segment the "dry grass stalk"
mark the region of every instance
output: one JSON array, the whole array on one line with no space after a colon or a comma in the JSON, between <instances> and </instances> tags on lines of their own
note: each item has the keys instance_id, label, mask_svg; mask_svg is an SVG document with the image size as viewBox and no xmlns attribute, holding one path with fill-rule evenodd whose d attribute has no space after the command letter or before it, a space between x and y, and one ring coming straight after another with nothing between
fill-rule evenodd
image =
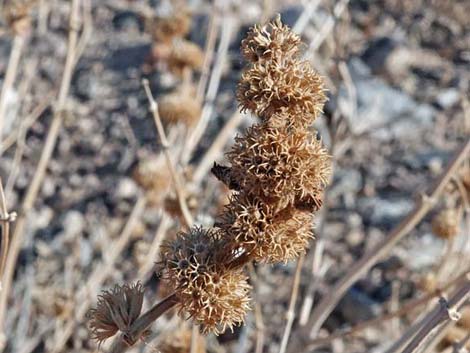
<instances>
[{"instance_id":1,"label":"dry grass stalk","mask_svg":"<svg viewBox=\"0 0 470 353\"><path fill-rule=\"evenodd\" d=\"M5 265L7 259L10 239L10 223L15 221L16 217L16 212L9 212L7 206L4 192L1 180L0 181L0 221L2 236L0 243L0 292L2 289L2 281Z\"/></svg>"},{"instance_id":2,"label":"dry grass stalk","mask_svg":"<svg viewBox=\"0 0 470 353\"><path fill-rule=\"evenodd\" d=\"M69 91L73 70L77 61L76 52L76 48L78 40L80 0L75 0L71 3L70 28L68 40L68 50L60 88L57 100L57 105L41 156L34 175L22 204L22 210L15 227L3 277L4 289L0 294L0 334L3 333L3 326L9 292L17 259L23 240L27 217L34 204L46 173L47 166L50 159L62 125L64 111Z\"/></svg>"},{"instance_id":3,"label":"dry grass stalk","mask_svg":"<svg viewBox=\"0 0 470 353\"><path fill-rule=\"evenodd\" d=\"M428 195L422 195L413 211L398 225L389 234L384 241L379 244L366 254L357 262L353 265L350 269L331 289L332 294L324 297L317 306L312 314L309 324L310 328L310 338L314 338L323 324L339 301L348 289L389 251L396 243L410 232L424 217L432 208L439 197L444 191L446 186L453 176L459 169L462 163L467 159L470 152L470 137L463 144L455 154L452 160Z\"/></svg>"},{"instance_id":4,"label":"dry grass stalk","mask_svg":"<svg viewBox=\"0 0 470 353\"><path fill-rule=\"evenodd\" d=\"M158 110L158 106L151 93L148 81L144 79L143 83L146 94L150 104L150 110L153 116L157 129L160 140L166 160L168 169L169 170L181 210L183 214L185 222L187 227L191 227L193 223L193 219L191 214L186 203L185 192L181 183L180 177L177 173L170 156L169 149L169 143L165 133L161 119Z\"/></svg>"}]
</instances>

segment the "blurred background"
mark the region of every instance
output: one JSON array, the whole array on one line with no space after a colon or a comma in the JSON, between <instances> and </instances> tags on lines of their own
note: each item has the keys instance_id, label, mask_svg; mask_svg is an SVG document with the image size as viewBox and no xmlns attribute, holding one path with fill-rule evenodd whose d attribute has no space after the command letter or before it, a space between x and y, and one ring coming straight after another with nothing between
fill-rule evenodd
<instances>
[{"instance_id":1,"label":"blurred background","mask_svg":"<svg viewBox=\"0 0 470 353\"><path fill-rule=\"evenodd\" d=\"M433 182L446 174L448 162L470 136L469 84L470 44L470 2L462 0L338 0L285 1L224 0L204 1L84 0L0 0L0 174L4 197L0 202L2 229L2 287L0 293L0 350L7 352L89 352L108 349L108 342L99 349L86 329L86 314L101 290L140 280L146 286L146 308L168 293L153 269L161 242L174 236L182 228L181 213L141 80L148 79L169 139L169 151L181 177L188 207L197 224L211 226L230 193L209 171L214 161L224 162L223 152L233 143L233 138L257 119L238 112L235 96L236 86L245 64L238 48L249 27L281 15L282 21L302 36L304 56L325 79L329 100L315 126L334 159L334 175L321 212L316 216L316 238L298 271L298 283L294 283L296 264L251 266L250 272L254 303L245 325L218 337L206 336L191 350L191 327L171 313L154 324L145 342L137 345L132 351L172 353L200 352L241 353L281 352L292 288L298 288L287 352L385 352L421 314L429 311L437 302L435 290L449 287L470 270L470 235L468 208L470 182L469 155L460 156L460 163L417 223L346 292L316 336L316 343L308 337L313 326L311 310L364 254L382 242L413 209L420 194L432 189ZM464 320L443 330L426 352L453 352L455 341L469 348L470 314L467 309Z\"/></svg>"}]
</instances>

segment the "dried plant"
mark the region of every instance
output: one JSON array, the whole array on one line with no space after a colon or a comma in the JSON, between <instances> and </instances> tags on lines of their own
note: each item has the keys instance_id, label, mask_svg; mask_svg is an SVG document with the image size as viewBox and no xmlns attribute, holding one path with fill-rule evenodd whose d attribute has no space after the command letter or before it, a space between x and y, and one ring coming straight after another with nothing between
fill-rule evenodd
<instances>
[{"instance_id":1,"label":"dried plant","mask_svg":"<svg viewBox=\"0 0 470 353\"><path fill-rule=\"evenodd\" d=\"M113 336L119 331L123 333L128 332L133 322L139 317L142 308L144 291L140 282L133 285L125 285L121 286L117 285L111 290L102 292L98 299L97 307L90 310L89 315L90 318L89 325L93 338L100 343Z\"/></svg>"},{"instance_id":2,"label":"dried plant","mask_svg":"<svg viewBox=\"0 0 470 353\"><path fill-rule=\"evenodd\" d=\"M191 25L191 18L190 13L187 8L182 8L177 11L174 11L166 16L156 16L153 20L151 24L151 34L155 41L169 43L174 38L183 37L187 35L190 29Z\"/></svg>"},{"instance_id":3,"label":"dried plant","mask_svg":"<svg viewBox=\"0 0 470 353\"><path fill-rule=\"evenodd\" d=\"M103 330L104 339L119 330L127 333L128 343L137 341L148 325L165 311L176 304L182 317L194 319L203 333L213 332L217 334L242 323L249 306L249 286L243 267L252 261L274 263L294 260L304 253L313 234L313 212L321 208L323 191L328 183L331 171L331 158L311 125L321 111L325 100L322 80L307 63L299 59L300 39L277 19L264 27L254 27L243 42L242 50L246 58L251 61L240 83L238 97L242 110L250 110L262 120L236 138L235 145L226 155L231 166L214 166L213 174L235 191L213 228L193 227L163 245L159 265L165 283L174 293L141 317L131 328L114 325L111 330ZM104 295L98 304L98 308L106 302L109 295ZM162 117L167 108L160 106ZM109 320L97 320L93 322L105 322L109 326ZM104 311L96 309L95 314Z\"/></svg>"},{"instance_id":4,"label":"dried plant","mask_svg":"<svg viewBox=\"0 0 470 353\"><path fill-rule=\"evenodd\" d=\"M187 233L180 233L176 240L163 246L161 265L165 276L171 284L179 301L180 311L186 313L200 325L202 332L213 332L217 334L243 322L248 306L249 299L248 295L250 287L247 282L247 278L241 270L232 271L227 266L233 258L234 254L231 248L231 243L226 240L222 233L214 229L207 230L196 226Z\"/></svg>"},{"instance_id":5,"label":"dried plant","mask_svg":"<svg viewBox=\"0 0 470 353\"><path fill-rule=\"evenodd\" d=\"M188 126L193 126L199 120L201 113L201 103L196 99L192 93L185 90L176 90L175 92L162 96L159 100L159 112L163 121L167 123L174 124L180 122Z\"/></svg>"},{"instance_id":6,"label":"dried plant","mask_svg":"<svg viewBox=\"0 0 470 353\"><path fill-rule=\"evenodd\" d=\"M33 7L37 0L7 0L3 6L3 15L8 26L11 31L16 35L24 35L30 31L31 24L31 20L30 13Z\"/></svg>"}]
</instances>

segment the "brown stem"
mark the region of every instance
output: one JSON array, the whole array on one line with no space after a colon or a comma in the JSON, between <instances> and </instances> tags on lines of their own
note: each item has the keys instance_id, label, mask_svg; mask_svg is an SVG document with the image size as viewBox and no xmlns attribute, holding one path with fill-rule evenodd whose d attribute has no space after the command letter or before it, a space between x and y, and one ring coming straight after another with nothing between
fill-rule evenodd
<instances>
[{"instance_id":1,"label":"brown stem","mask_svg":"<svg viewBox=\"0 0 470 353\"><path fill-rule=\"evenodd\" d=\"M145 313L138 318L132 325L129 331L117 339L114 343L110 350L110 353L120 353L125 352L128 348L134 344L140 339L142 335L148 328L155 321L166 312L176 305L178 301L175 294L170 295L155 305Z\"/></svg>"},{"instance_id":2,"label":"brown stem","mask_svg":"<svg viewBox=\"0 0 470 353\"><path fill-rule=\"evenodd\" d=\"M441 299L439 304L432 312L428 314L423 325L403 351L403 353L412 353L426 344L428 338L432 336L432 331L441 324L449 320L457 321L459 317L458 315L458 311L470 296L470 278L467 277L466 283L465 283L458 289L455 292L449 301Z\"/></svg>"},{"instance_id":3,"label":"brown stem","mask_svg":"<svg viewBox=\"0 0 470 353\"><path fill-rule=\"evenodd\" d=\"M311 341L307 348L309 349L331 343L335 339L347 337L357 333L369 327L379 325L388 320L409 314L431 300L440 296L442 293L447 291L457 283L461 281L470 273L470 269L466 271L450 281L443 286L430 293L418 298L412 299L408 301L395 311L387 313L378 317L359 323L350 329L342 330L338 332L335 332L324 338L319 338Z\"/></svg>"},{"instance_id":4,"label":"brown stem","mask_svg":"<svg viewBox=\"0 0 470 353\"><path fill-rule=\"evenodd\" d=\"M172 179L179 204L185 221L188 228L192 227L193 219L188 207L186 201L184 190L178 174L177 175L176 169L172 162L169 150L169 143L158 111L158 107L157 103L153 97L149 84L148 80L144 80L142 81L150 106L150 110L152 113L161 143L168 168Z\"/></svg>"},{"instance_id":5,"label":"brown stem","mask_svg":"<svg viewBox=\"0 0 470 353\"><path fill-rule=\"evenodd\" d=\"M46 173L62 124L66 102L69 92L73 71L77 60L76 53L76 47L78 39L79 4L80 0L73 0L71 4L70 23L70 27L68 39L68 46L66 60L60 88L58 95L56 108L36 170L29 186L22 204L22 208L15 227L11 240L11 244L9 249L2 280L3 284L3 288L0 292L0 337L3 333L3 328L10 288L12 287L13 276L17 260L23 241L29 213L33 207L36 200ZM3 348L0 341L0 350Z\"/></svg>"},{"instance_id":6,"label":"brown stem","mask_svg":"<svg viewBox=\"0 0 470 353\"><path fill-rule=\"evenodd\" d=\"M350 269L332 288L329 295L325 295L312 314L310 321L310 338L315 338L321 327L343 296L351 286L395 246L395 244L410 232L423 218L434 205L435 201L443 191L448 182L464 160L467 158L470 152L470 138L468 138L462 146L456 153L454 157L428 196L424 195L420 200L411 213L396 227L392 231L385 239L365 255L357 262Z\"/></svg>"}]
</instances>

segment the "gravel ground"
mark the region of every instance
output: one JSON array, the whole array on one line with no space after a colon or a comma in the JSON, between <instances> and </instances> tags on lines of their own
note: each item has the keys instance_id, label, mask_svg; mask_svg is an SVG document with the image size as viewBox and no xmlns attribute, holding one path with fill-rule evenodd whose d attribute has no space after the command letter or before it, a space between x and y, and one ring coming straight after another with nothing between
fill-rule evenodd
<instances>
[{"instance_id":1,"label":"gravel ground","mask_svg":"<svg viewBox=\"0 0 470 353\"><path fill-rule=\"evenodd\" d=\"M59 136L33 209L26 214L27 221L7 309L5 352L87 352L99 349L88 337L83 310L94 304L99 291L126 281L143 280L146 286L146 305L153 303L164 291L157 276L141 269L149 264L148 252L157 231L165 230L168 238L179 230L181 222L170 213L170 202L142 205L145 192L136 181L133 172L139 162L161 150L141 80L147 77L157 98L175 87L180 79L151 62L152 38L148 33L148 18L163 8L159 1L102 0L90 2L92 24L91 33L73 74ZM343 1L322 0L304 26L301 38L307 43L305 56L326 79L329 100L316 127L334 155L334 177L322 212L317 218L316 243L324 248L320 272L312 289L313 244L304 262L296 311L301 312L306 299L315 289L315 301L327 294L331 285L347 271L351 264L384 238L413 208L416 200L443 171L457 148L470 137L469 93L470 33L468 24L469 2L422 0ZM14 87L8 93L2 134L4 140L17 133L14 144L0 155L0 176L6 192L8 208L23 216L22 202L33 177L54 113L67 51L69 1L43 0L33 9L31 33L27 36ZM202 137L193 154L184 157L191 161L186 171L191 205L197 224L212 224L228 193L210 173L204 176L199 186L189 178L227 121L237 109L233 93L244 65L238 46L248 27L279 12L284 22L292 26L308 12L314 2L284 1L217 1L216 15L221 21L216 34L214 63L208 77L212 83L219 67L221 77L214 101L206 96L205 105L213 109ZM443 196L434 210L376 266L350 289L324 325L321 336L387 312L392 302L398 305L422 294L422 277L435 272L449 244L432 234L431 221L437 209L453 201ZM256 265L251 276L265 329L253 311L248 317L246 326L217 337L207 337L207 352L255 352L260 333L265 334L263 352L279 352L296 263L272 266ZM369 327L355 338L336 339L315 352L384 352L386 346L402 335L414 317L405 317ZM188 38L204 48L214 5L208 1L189 1L193 22ZM448 275L465 269L456 259L470 255L465 240L470 238L469 230L463 223L450 257L436 281L444 284ZM158 352L160 339L182 323L170 315L155 324L147 342L134 351ZM4 25L0 41L0 83L4 80L13 38ZM182 125L167 125L174 159L178 158L188 130ZM135 220L125 247L118 254L114 246L126 235L128 219ZM298 340L305 327L295 318L291 341ZM238 131L253 123L250 117L242 117ZM230 39L224 54L222 36ZM305 346L291 353L314 351ZM232 142L235 130L229 133L227 145Z\"/></svg>"}]
</instances>

